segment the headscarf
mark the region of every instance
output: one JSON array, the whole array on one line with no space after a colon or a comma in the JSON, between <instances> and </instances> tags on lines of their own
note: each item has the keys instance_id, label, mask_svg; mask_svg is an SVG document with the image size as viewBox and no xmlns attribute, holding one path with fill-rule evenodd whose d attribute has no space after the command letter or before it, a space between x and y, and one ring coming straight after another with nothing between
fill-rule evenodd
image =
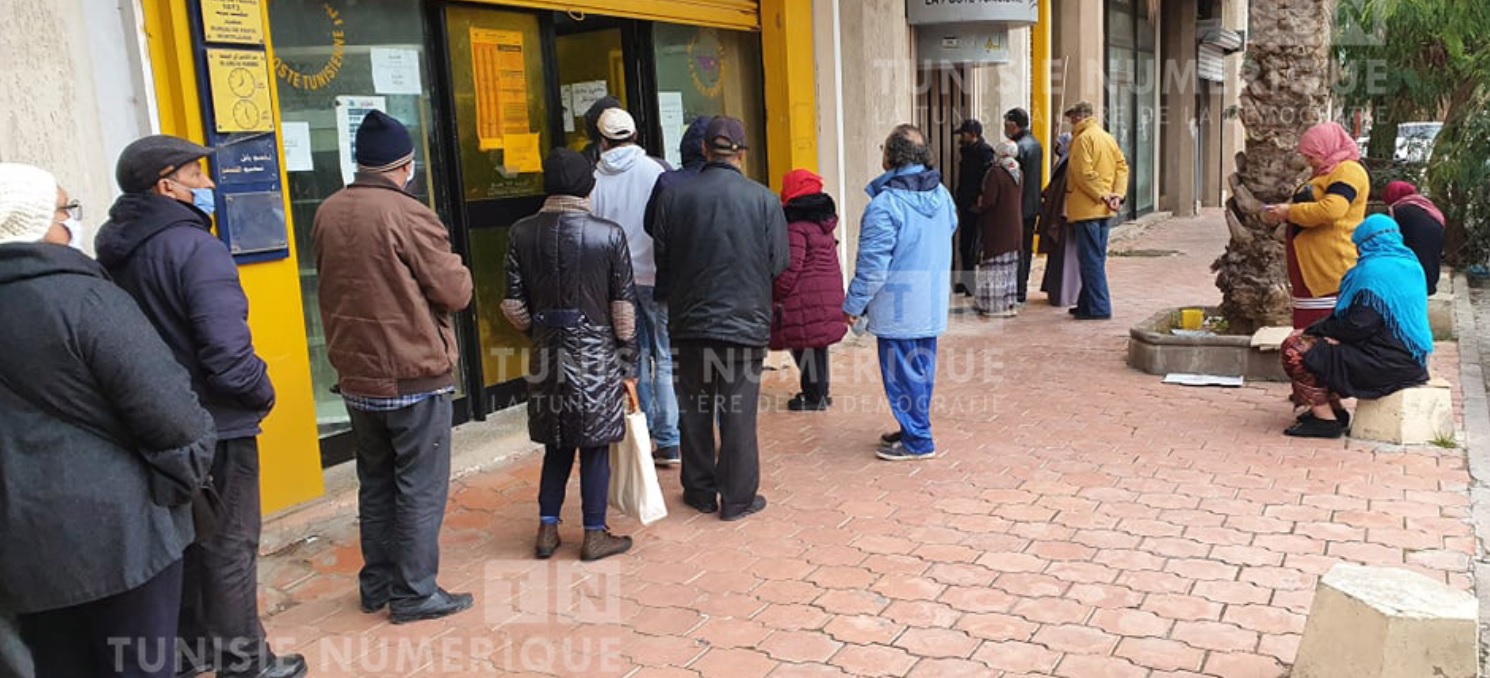
<instances>
[{"instance_id":1,"label":"headscarf","mask_svg":"<svg viewBox=\"0 0 1490 678\"><path fill-rule=\"evenodd\" d=\"M1433 340L1428 318L1426 281L1422 266L1415 254L1405 246L1399 226L1392 218L1378 214L1367 218L1354 231L1353 238L1359 253L1358 263L1343 277L1335 315L1344 315L1358 297L1383 316L1389 331L1402 342L1420 363L1426 363L1426 357L1433 352Z\"/></svg>"},{"instance_id":2,"label":"headscarf","mask_svg":"<svg viewBox=\"0 0 1490 678\"><path fill-rule=\"evenodd\" d=\"M567 196L586 199L591 193L596 183L594 171L587 160L580 154L564 147L556 147L543 163L544 179L544 191L547 196Z\"/></svg>"},{"instance_id":3,"label":"headscarf","mask_svg":"<svg viewBox=\"0 0 1490 678\"><path fill-rule=\"evenodd\" d=\"M1019 148L1016 142L1006 139L995 146L996 163L1011 174L1016 183L1022 182L1022 172L1018 160Z\"/></svg>"},{"instance_id":4,"label":"headscarf","mask_svg":"<svg viewBox=\"0 0 1490 678\"><path fill-rule=\"evenodd\" d=\"M1405 181L1392 181L1386 187L1384 193L1384 200L1395 217L1395 209L1399 206L1416 206L1428 214L1442 227L1447 223L1440 209L1425 196L1418 194L1416 187Z\"/></svg>"},{"instance_id":5,"label":"headscarf","mask_svg":"<svg viewBox=\"0 0 1490 678\"><path fill-rule=\"evenodd\" d=\"M1072 140L1072 133L1061 133L1057 138L1055 146L1055 154L1058 162L1067 158L1069 154Z\"/></svg>"},{"instance_id":6,"label":"headscarf","mask_svg":"<svg viewBox=\"0 0 1490 678\"><path fill-rule=\"evenodd\" d=\"M1317 125L1305 132L1299 143L1299 151L1307 156L1324 160L1313 176L1323 176L1332 172L1341 164L1347 161L1360 161L1360 151L1357 143L1343 126L1335 122L1328 122Z\"/></svg>"}]
</instances>

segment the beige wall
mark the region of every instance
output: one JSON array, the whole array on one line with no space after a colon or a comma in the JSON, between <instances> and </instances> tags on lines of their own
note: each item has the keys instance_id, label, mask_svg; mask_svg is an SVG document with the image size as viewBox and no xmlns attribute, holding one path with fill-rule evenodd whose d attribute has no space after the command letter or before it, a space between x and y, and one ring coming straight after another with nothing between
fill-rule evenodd
<instances>
[{"instance_id":1,"label":"beige wall","mask_svg":"<svg viewBox=\"0 0 1490 678\"><path fill-rule=\"evenodd\" d=\"M1099 120L1104 116L1105 87L1104 48L1104 4L1102 0L1054 0L1055 21L1052 74L1052 96L1055 115L1059 116L1064 109L1081 100L1092 102Z\"/></svg>"},{"instance_id":2,"label":"beige wall","mask_svg":"<svg viewBox=\"0 0 1490 678\"><path fill-rule=\"evenodd\" d=\"M84 222L90 232L103 222L115 195L114 162L121 147L151 128L149 92L143 72L137 19L140 13L132 0L3 0L0 11L0 65L0 161L32 164L48 169L84 208Z\"/></svg>"}]
</instances>

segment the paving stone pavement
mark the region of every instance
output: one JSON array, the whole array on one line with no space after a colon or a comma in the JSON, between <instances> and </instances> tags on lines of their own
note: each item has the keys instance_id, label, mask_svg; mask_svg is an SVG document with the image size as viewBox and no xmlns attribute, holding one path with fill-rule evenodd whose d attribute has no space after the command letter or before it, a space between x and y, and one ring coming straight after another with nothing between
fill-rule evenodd
<instances>
[{"instance_id":1,"label":"paving stone pavement","mask_svg":"<svg viewBox=\"0 0 1490 678\"><path fill-rule=\"evenodd\" d=\"M1434 447L1399 449L1358 442L1289 440L1280 434L1291 418L1284 384L1258 384L1230 390L1168 386L1125 367L1127 328L1161 308L1217 302L1209 265L1225 245L1225 228L1218 212L1164 223L1114 244L1115 249L1174 250L1173 257L1114 256L1109 263L1117 313L1113 322L1078 322L1044 304L1041 293L1018 319L985 322L958 315L943 342L934 421L940 460L886 463L872 456L878 432L891 428L870 343L854 339L833 356L835 409L825 413L787 413L795 374L768 373L761 420L762 492L771 502L765 513L731 524L683 506L675 470L661 473L671 516L649 528L613 515L614 530L637 538L633 553L600 563L580 564L577 478L565 508L564 545L552 561L533 561L538 456L455 482L445 523L442 585L478 595L477 609L444 620L401 626L358 612L355 575L360 563L354 532L265 559L261 572L266 598L284 609L265 621L278 652L305 651L316 676L574 675L579 676L986 676L1274 678L1284 674L1297 649L1317 578L1337 561L1405 567L1468 590L1472 545L1465 453ZM1433 371L1459 382L1455 344L1439 344Z\"/></svg>"}]
</instances>

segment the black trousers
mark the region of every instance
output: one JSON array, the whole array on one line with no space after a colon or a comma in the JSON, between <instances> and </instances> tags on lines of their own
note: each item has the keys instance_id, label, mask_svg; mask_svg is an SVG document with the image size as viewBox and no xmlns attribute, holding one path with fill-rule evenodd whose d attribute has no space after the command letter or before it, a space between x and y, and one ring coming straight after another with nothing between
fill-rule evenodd
<instances>
[{"instance_id":1,"label":"black trousers","mask_svg":"<svg viewBox=\"0 0 1490 678\"><path fill-rule=\"evenodd\" d=\"M1037 218L1028 218L1023 221L1023 241L1020 262L1017 277L1017 301L1023 303L1027 301L1028 285L1031 272L1034 253L1034 243L1036 231Z\"/></svg>"},{"instance_id":2,"label":"black trousers","mask_svg":"<svg viewBox=\"0 0 1490 678\"><path fill-rule=\"evenodd\" d=\"M791 353L800 373L800 384L801 392L808 401L820 401L826 399L830 394L829 365L828 348L817 348L815 349L793 349Z\"/></svg>"},{"instance_id":3,"label":"black trousers","mask_svg":"<svg viewBox=\"0 0 1490 678\"><path fill-rule=\"evenodd\" d=\"M179 559L141 586L111 597L71 607L20 616L16 619L22 639L29 649L37 678L171 678L176 674L175 651L178 616L180 611L183 564Z\"/></svg>"},{"instance_id":4,"label":"black trousers","mask_svg":"<svg viewBox=\"0 0 1490 678\"><path fill-rule=\"evenodd\" d=\"M450 488L452 404L448 395L439 395L402 409L386 412L369 412L348 408L357 445L356 461L359 484L359 523L364 566L359 575L360 591L365 601L376 603L387 601L396 608L402 603L412 603L437 593L436 577L439 567L439 535Z\"/></svg>"},{"instance_id":5,"label":"black trousers","mask_svg":"<svg viewBox=\"0 0 1490 678\"><path fill-rule=\"evenodd\" d=\"M959 283L965 286L970 296L976 288L975 272L981 255L981 233L978 226L978 216L969 210L959 209L959 226L957 232L957 250L961 262L960 269L954 266L954 283Z\"/></svg>"},{"instance_id":6,"label":"black trousers","mask_svg":"<svg viewBox=\"0 0 1490 678\"><path fill-rule=\"evenodd\" d=\"M762 369L766 349L721 343L687 343L674 341L677 354L675 373L680 425L682 466L679 474L685 497L697 502L713 502L717 496L721 511L727 514L738 514L749 507L757 494L760 479L757 422ZM715 445L715 421L719 426L719 446Z\"/></svg>"},{"instance_id":7,"label":"black trousers","mask_svg":"<svg viewBox=\"0 0 1490 678\"><path fill-rule=\"evenodd\" d=\"M178 649L181 671L191 673L216 670L232 673L256 673L264 668L271 657L257 607L257 567L261 528L259 444L255 438L218 440L210 478L223 503L223 514L219 519L217 532L211 539L191 545L185 550Z\"/></svg>"}]
</instances>

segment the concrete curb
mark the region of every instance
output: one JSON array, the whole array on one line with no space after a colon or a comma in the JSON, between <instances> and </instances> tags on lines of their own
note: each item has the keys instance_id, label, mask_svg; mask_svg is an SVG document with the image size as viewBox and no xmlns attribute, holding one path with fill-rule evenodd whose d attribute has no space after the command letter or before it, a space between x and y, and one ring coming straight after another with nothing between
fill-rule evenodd
<instances>
[{"instance_id":1,"label":"concrete curb","mask_svg":"<svg viewBox=\"0 0 1490 678\"><path fill-rule=\"evenodd\" d=\"M1487 396L1482 355L1490 348L1490 338L1479 332L1467 278L1461 273L1454 275L1456 328L1459 339L1460 373L1463 402L1465 446L1467 451L1471 482L1470 491L1471 515L1476 545L1471 574L1475 585L1475 594L1479 601L1480 650L1479 677L1486 678L1490 658L1490 585L1490 560L1487 556L1487 542L1490 538L1490 400Z\"/></svg>"}]
</instances>

